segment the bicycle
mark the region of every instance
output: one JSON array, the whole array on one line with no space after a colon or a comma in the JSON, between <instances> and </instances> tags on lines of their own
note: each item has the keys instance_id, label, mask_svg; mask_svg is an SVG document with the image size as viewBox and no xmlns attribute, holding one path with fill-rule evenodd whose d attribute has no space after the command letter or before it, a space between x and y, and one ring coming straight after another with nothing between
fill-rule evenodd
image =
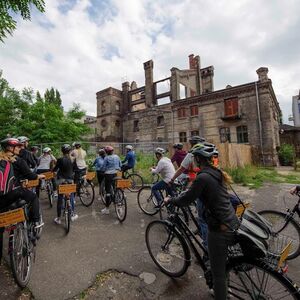
<instances>
[{"instance_id":1,"label":"bicycle","mask_svg":"<svg viewBox=\"0 0 300 300\"><path fill-rule=\"evenodd\" d=\"M144 186L144 182L142 176L138 175L140 174L135 173L133 168L131 169L127 170L123 172L122 173L122 177L123 179L127 179L131 181L131 184L127 189L132 192L137 192L143 188ZM129 170L130 170L132 171L130 172Z\"/></svg>"},{"instance_id":2,"label":"bicycle","mask_svg":"<svg viewBox=\"0 0 300 300\"><path fill-rule=\"evenodd\" d=\"M54 195L54 191L52 179L54 178L54 173L50 171L49 172L41 173L46 176L45 177L43 180L44 180L47 193L50 207L52 208L53 206Z\"/></svg>"},{"instance_id":3,"label":"bicycle","mask_svg":"<svg viewBox=\"0 0 300 300\"><path fill-rule=\"evenodd\" d=\"M254 232L252 227L246 222L241 226L236 233L236 240L237 244L229 248L229 254L226 269L228 281L228 294L238 299L274 299L274 297L281 299L287 297L293 299L300 299L300 290L284 273L283 262L287 255L288 248L284 249L280 256L275 256L267 252L266 248L267 244L257 237L257 234L265 235L264 231L259 232L257 228ZM155 220L149 223L146 229L145 239L148 251L153 261L163 273L171 277L179 277L185 274L192 261L191 250L203 271L206 282L209 288L213 287L211 272L209 267L202 258L202 254L207 255L207 251L180 215L174 210L174 206L170 204L167 209L173 209L167 220ZM187 207L189 214L193 213ZM195 223L195 218L190 217Z\"/></svg>"},{"instance_id":4,"label":"bicycle","mask_svg":"<svg viewBox=\"0 0 300 300\"><path fill-rule=\"evenodd\" d=\"M95 196L95 194L94 185L92 181L95 176L95 172L87 172L87 174L85 175L81 175L77 184L77 195L78 195L81 202L84 206L89 207L93 203Z\"/></svg>"},{"instance_id":5,"label":"bicycle","mask_svg":"<svg viewBox=\"0 0 300 300\"><path fill-rule=\"evenodd\" d=\"M299 198L293 209L287 208L286 212L282 212L274 210L264 210L257 212L261 215L272 224L270 245L271 249L276 253L278 253L279 249L282 245L292 241L292 248L287 258L289 260L296 258L300 255L300 223L295 220L295 216L297 213L300 219L300 193L296 193Z\"/></svg>"},{"instance_id":6,"label":"bicycle","mask_svg":"<svg viewBox=\"0 0 300 300\"><path fill-rule=\"evenodd\" d=\"M118 178L120 177L115 177L112 185L110 191L110 196L111 202L115 203L114 204L115 210L118 220L122 223L126 219L127 213L127 202L125 194L123 190L123 189L128 188L131 184L129 180L123 179Z\"/></svg>"},{"instance_id":7,"label":"bicycle","mask_svg":"<svg viewBox=\"0 0 300 300\"><path fill-rule=\"evenodd\" d=\"M71 195L72 193L76 193L76 188L77 188L76 184L71 183L67 180L61 183L58 187L58 194L63 196L62 200L62 204L65 227L66 234L68 234L70 230L71 222L72 211L71 202Z\"/></svg>"},{"instance_id":8,"label":"bicycle","mask_svg":"<svg viewBox=\"0 0 300 300\"><path fill-rule=\"evenodd\" d=\"M18 286L22 288L26 287L30 279L32 268L32 261L34 261L35 253L35 246L36 234L34 231L34 224L29 221L29 207L25 200L20 200L6 208L5 212L0 213L0 227L5 227L5 231L9 232L8 253L13 276Z\"/></svg>"}]
</instances>

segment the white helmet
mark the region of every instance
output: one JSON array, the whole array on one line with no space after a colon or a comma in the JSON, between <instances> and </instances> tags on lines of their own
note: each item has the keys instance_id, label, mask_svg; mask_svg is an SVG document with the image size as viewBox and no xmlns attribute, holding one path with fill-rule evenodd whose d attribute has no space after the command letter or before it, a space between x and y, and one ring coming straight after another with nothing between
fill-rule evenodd
<instances>
[{"instance_id":1,"label":"white helmet","mask_svg":"<svg viewBox=\"0 0 300 300\"><path fill-rule=\"evenodd\" d=\"M51 148L47 147L46 146L43 150L43 153L47 153L51 151Z\"/></svg>"},{"instance_id":2,"label":"white helmet","mask_svg":"<svg viewBox=\"0 0 300 300\"><path fill-rule=\"evenodd\" d=\"M133 150L133 146L131 145L126 145L125 149L132 150Z\"/></svg>"},{"instance_id":3,"label":"white helmet","mask_svg":"<svg viewBox=\"0 0 300 300\"><path fill-rule=\"evenodd\" d=\"M20 143L24 143L29 141L29 138L25 136L19 136L18 139Z\"/></svg>"},{"instance_id":4,"label":"white helmet","mask_svg":"<svg viewBox=\"0 0 300 300\"><path fill-rule=\"evenodd\" d=\"M155 150L155 154L159 154L163 155L166 151L162 148L156 148Z\"/></svg>"}]
</instances>

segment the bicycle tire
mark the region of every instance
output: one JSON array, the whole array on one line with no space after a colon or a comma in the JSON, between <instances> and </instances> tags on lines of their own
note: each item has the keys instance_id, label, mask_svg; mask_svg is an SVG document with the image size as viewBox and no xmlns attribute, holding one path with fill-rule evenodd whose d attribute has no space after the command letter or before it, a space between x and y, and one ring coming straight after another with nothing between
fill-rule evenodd
<instances>
[{"instance_id":1,"label":"bicycle tire","mask_svg":"<svg viewBox=\"0 0 300 300\"><path fill-rule=\"evenodd\" d=\"M264 260L248 259L244 257L238 257L234 258L230 258L227 266L228 290L230 295L236 299L300 299L299 288L285 275L279 271L276 270Z\"/></svg>"},{"instance_id":2,"label":"bicycle tire","mask_svg":"<svg viewBox=\"0 0 300 300\"><path fill-rule=\"evenodd\" d=\"M67 235L70 231L71 221L71 213L72 215L70 204L70 199L65 199L65 206L64 213L65 225L65 229ZM67 203L69 200L69 204Z\"/></svg>"},{"instance_id":3,"label":"bicycle tire","mask_svg":"<svg viewBox=\"0 0 300 300\"><path fill-rule=\"evenodd\" d=\"M43 229L43 226L39 227L36 231L36 238L39 239L40 239ZM43 215L41 207L39 207L39 215L40 213L39 223L42 224L43 222Z\"/></svg>"},{"instance_id":4,"label":"bicycle tire","mask_svg":"<svg viewBox=\"0 0 300 300\"><path fill-rule=\"evenodd\" d=\"M131 187L128 188L129 191L134 192L139 192L144 186L143 178L138 174L134 173L127 175L126 179L129 179L131 182Z\"/></svg>"},{"instance_id":5,"label":"bicycle tire","mask_svg":"<svg viewBox=\"0 0 300 300\"><path fill-rule=\"evenodd\" d=\"M270 251L276 254L280 253L283 248L287 245L289 241L292 241L291 249L288 255L287 259L290 260L295 258L300 255L300 227L298 223L294 219L290 219L286 227L282 231L281 229L285 223L286 218L287 214L285 213L273 210L264 210L257 213L263 217L272 224L272 229L274 230L271 235L269 242Z\"/></svg>"},{"instance_id":6,"label":"bicycle tire","mask_svg":"<svg viewBox=\"0 0 300 300\"><path fill-rule=\"evenodd\" d=\"M102 180L100 187L99 194L101 200L104 205L106 205L105 196L105 180Z\"/></svg>"},{"instance_id":7,"label":"bicycle tire","mask_svg":"<svg viewBox=\"0 0 300 300\"><path fill-rule=\"evenodd\" d=\"M9 241L10 255L10 262L13 275L14 279L18 286L22 288L26 287L30 279L32 267L32 260L31 251L29 248L29 243L27 230L24 227L24 223L19 223L10 235Z\"/></svg>"},{"instance_id":8,"label":"bicycle tire","mask_svg":"<svg viewBox=\"0 0 300 300\"><path fill-rule=\"evenodd\" d=\"M175 229L175 227L171 225L166 221L156 220L149 223L146 229L146 234L145 236L147 249L151 257L154 262L163 273L171 277L179 277L185 274L190 264L191 256L189 248L186 241L179 231Z\"/></svg>"},{"instance_id":9,"label":"bicycle tire","mask_svg":"<svg viewBox=\"0 0 300 300\"><path fill-rule=\"evenodd\" d=\"M79 189L79 198L81 202L84 206L89 207L94 201L95 196L94 185L92 182L88 181L81 183Z\"/></svg>"},{"instance_id":10,"label":"bicycle tire","mask_svg":"<svg viewBox=\"0 0 300 300\"><path fill-rule=\"evenodd\" d=\"M139 207L142 211L144 213L147 215L153 216L159 212L159 209L155 208L156 204L157 206L156 198L155 200L153 193L152 195L151 187L147 187L145 186L138 192L137 199L138 205Z\"/></svg>"},{"instance_id":11,"label":"bicycle tire","mask_svg":"<svg viewBox=\"0 0 300 300\"><path fill-rule=\"evenodd\" d=\"M50 181L47 186L48 200L49 200L50 208L54 207L53 206L54 193L53 189L53 185L51 181Z\"/></svg>"},{"instance_id":12,"label":"bicycle tire","mask_svg":"<svg viewBox=\"0 0 300 300\"><path fill-rule=\"evenodd\" d=\"M120 222L122 222L126 219L127 213L127 204L126 197L121 189L116 189L115 193L115 197L114 202L115 210L117 217Z\"/></svg>"}]
</instances>

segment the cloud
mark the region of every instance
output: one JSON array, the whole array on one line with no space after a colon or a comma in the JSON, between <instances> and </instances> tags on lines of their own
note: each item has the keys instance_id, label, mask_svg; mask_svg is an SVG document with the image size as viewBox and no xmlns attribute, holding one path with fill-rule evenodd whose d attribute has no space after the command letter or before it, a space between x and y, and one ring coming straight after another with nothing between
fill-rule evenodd
<instances>
[{"instance_id":1,"label":"cloud","mask_svg":"<svg viewBox=\"0 0 300 300\"><path fill-rule=\"evenodd\" d=\"M297 94L299 89L300 43L298 36L300 3L296 0L274 1L245 0L235 1L221 0L217 1L165 0L129 0L125 1L113 0L46 0L46 11L43 15L34 10L31 23L18 19L18 27L13 36L5 40L5 44L0 44L0 66L11 85L19 89L29 86L42 92L52 86L60 91L64 107L69 108L74 102L79 103L91 115L96 115L96 92L109 86L120 88L123 80L136 81L139 86L144 85L144 77L143 62L153 58L155 81L168 76L173 66L184 69L188 67L188 55L192 53L201 55L202 66L215 65L215 89L223 89L227 84L236 85L257 80L256 69L262 66L268 67L270 76L286 122L292 106L291 100L293 95Z\"/></svg>"}]
</instances>

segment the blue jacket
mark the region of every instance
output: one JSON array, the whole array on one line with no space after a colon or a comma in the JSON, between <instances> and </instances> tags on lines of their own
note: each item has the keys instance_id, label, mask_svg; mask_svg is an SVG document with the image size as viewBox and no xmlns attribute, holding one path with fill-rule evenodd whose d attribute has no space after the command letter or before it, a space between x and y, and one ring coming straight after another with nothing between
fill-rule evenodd
<instances>
[{"instance_id":1,"label":"blue jacket","mask_svg":"<svg viewBox=\"0 0 300 300\"><path fill-rule=\"evenodd\" d=\"M113 174L117 173L117 171L121 170L121 162L119 156L115 154L111 155L107 155L104 159L103 166L103 170L105 173L106 174Z\"/></svg>"},{"instance_id":2,"label":"blue jacket","mask_svg":"<svg viewBox=\"0 0 300 300\"><path fill-rule=\"evenodd\" d=\"M123 165L126 161L127 162L127 166L131 168L133 168L135 165L136 159L135 152L133 151L129 151L126 155L125 159L122 161Z\"/></svg>"},{"instance_id":3,"label":"blue jacket","mask_svg":"<svg viewBox=\"0 0 300 300\"><path fill-rule=\"evenodd\" d=\"M93 166L95 166L96 171L104 171L103 166L104 162L104 158L103 158L100 156L98 156L95 160L93 164Z\"/></svg>"}]
</instances>

